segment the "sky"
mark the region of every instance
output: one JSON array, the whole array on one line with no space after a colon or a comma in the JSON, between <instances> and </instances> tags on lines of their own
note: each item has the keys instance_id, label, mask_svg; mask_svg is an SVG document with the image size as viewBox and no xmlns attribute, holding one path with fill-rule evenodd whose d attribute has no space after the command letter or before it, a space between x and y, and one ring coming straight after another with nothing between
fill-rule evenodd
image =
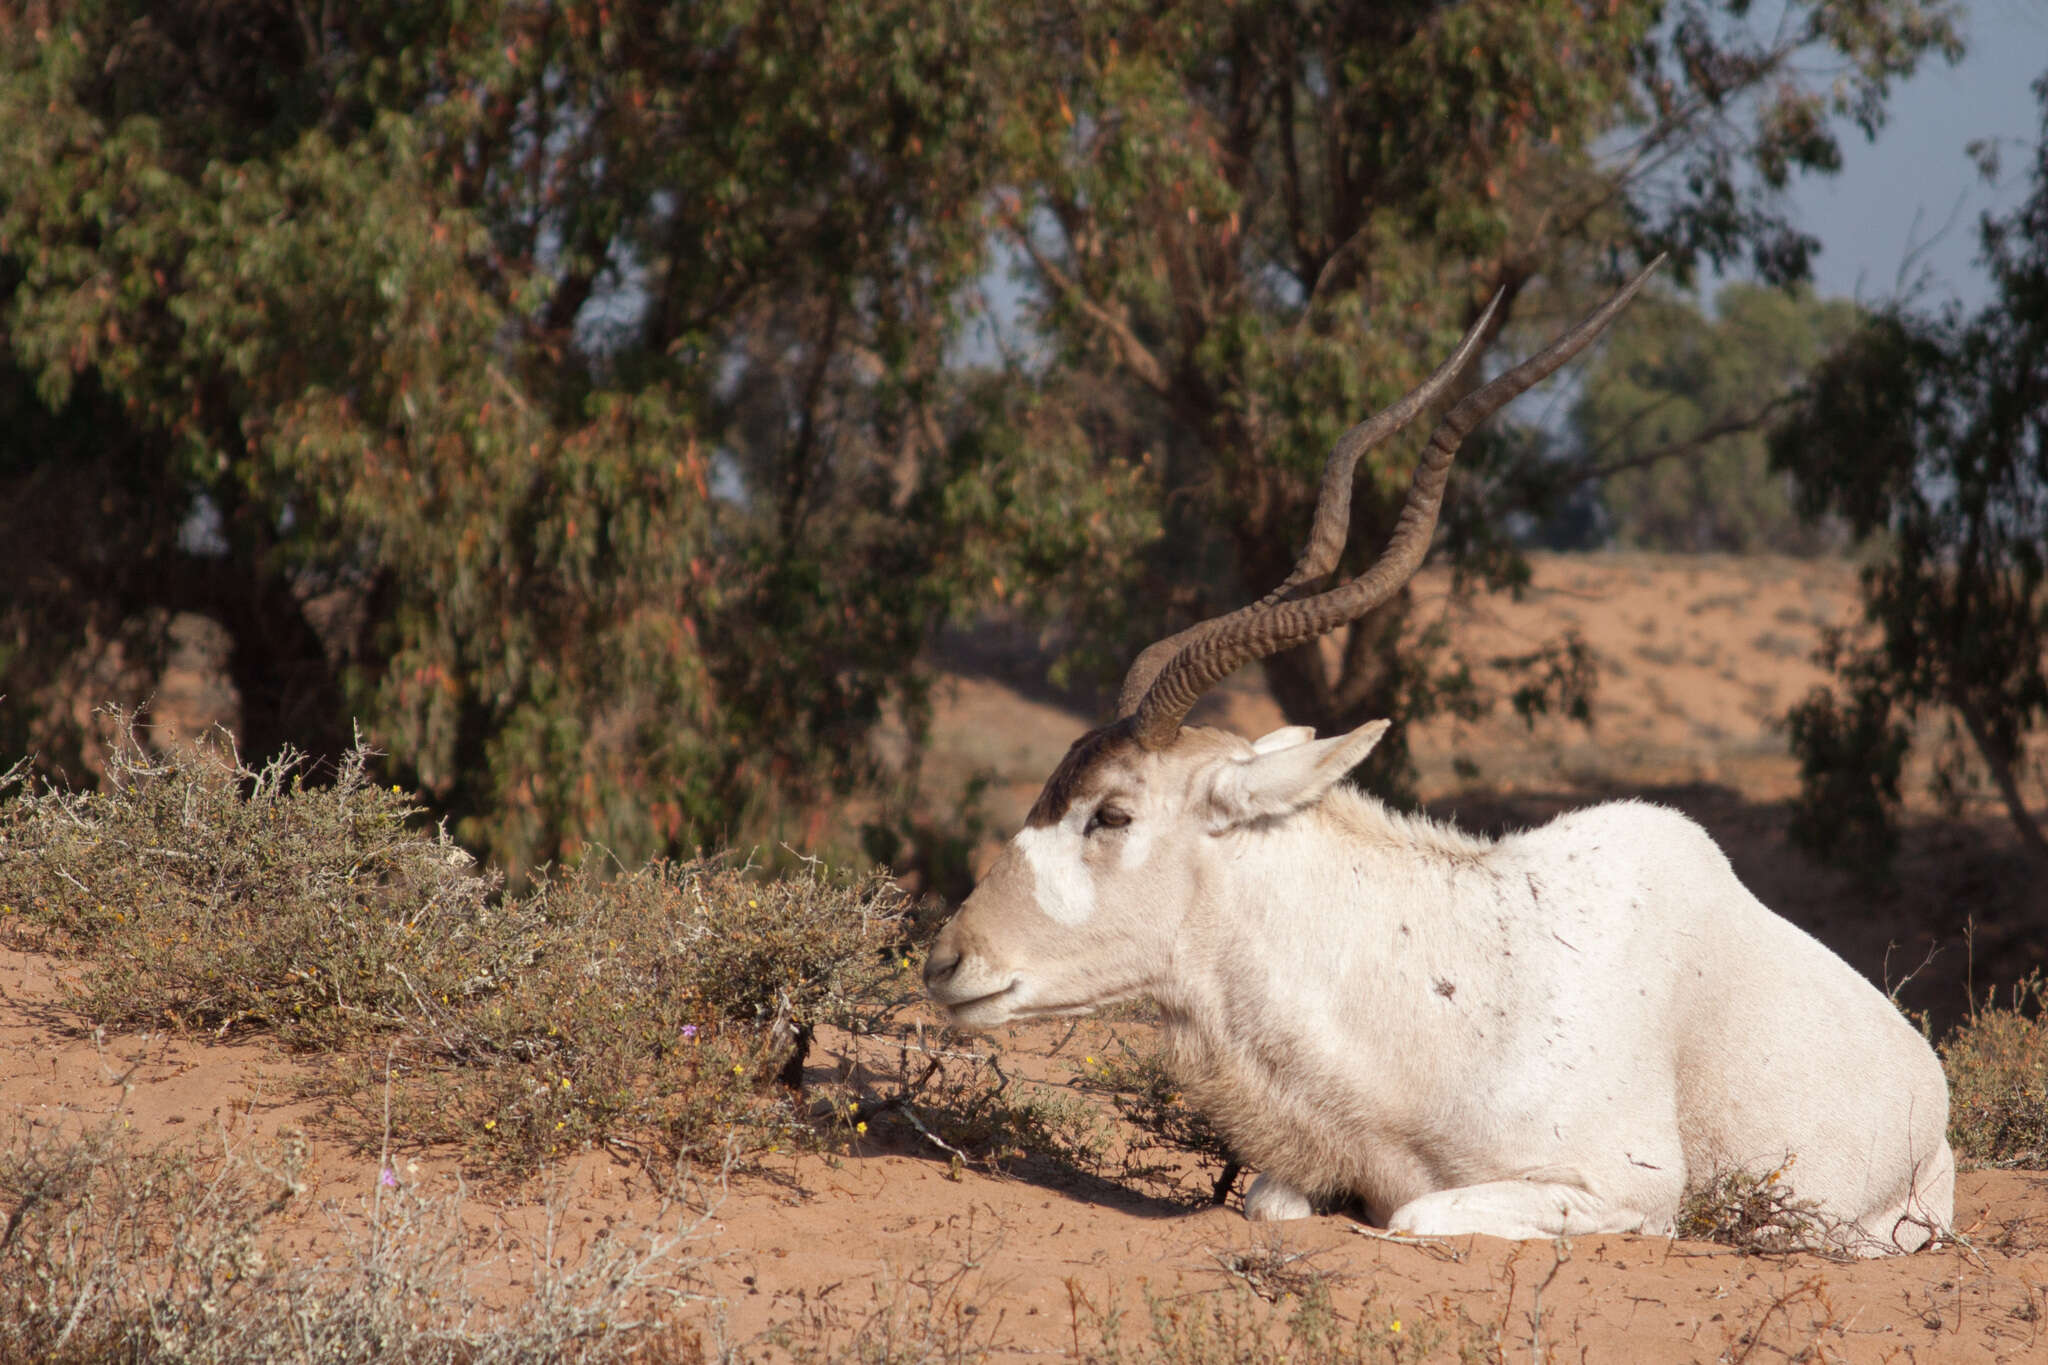
<instances>
[{"instance_id":1,"label":"sky","mask_svg":"<svg viewBox=\"0 0 2048 1365\"><path fill-rule=\"evenodd\" d=\"M1851 124L1842 130L1844 168L1836 177L1807 177L1790 192L1802 226L1824 244L1814 266L1817 291L1872 302L1894 295L1903 283L1919 280L1924 304L1932 306L1954 299L1973 309L1991 300L1989 278L1976 262L1979 218L1986 211L2008 211L2025 197L2028 156L2039 135L2039 109L2029 87L2048 67L2048 0L1970 0L1965 32L1968 51L1956 67L1934 59L1892 91L1887 122L1873 145ZM1986 185L1963 150L1980 138L1998 138L2003 162L1998 185Z\"/></svg>"}]
</instances>

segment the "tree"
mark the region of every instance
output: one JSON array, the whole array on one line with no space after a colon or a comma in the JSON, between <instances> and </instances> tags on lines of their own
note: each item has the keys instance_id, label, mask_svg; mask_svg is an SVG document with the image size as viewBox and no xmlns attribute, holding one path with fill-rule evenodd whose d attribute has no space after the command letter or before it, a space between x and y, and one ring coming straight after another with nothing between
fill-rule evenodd
<instances>
[{"instance_id":1,"label":"tree","mask_svg":"<svg viewBox=\"0 0 2048 1365\"><path fill-rule=\"evenodd\" d=\"M1113 439L1147 459L1164 533L1130 599L1154 619L1135 632L1144 639L1261 595L1285 578L1304 537L1324 456L1345 426L1408 389L1498 291L1502 351L1548 336L1632 262L1669 250L1677 274L1745 259L1771 283L1801 279L1815 245L1784 218L1777 195L1795 172L1833 170L1839 159L1830 113L1876 132L1888 84L1928 52L1956 53L1952 5L1795 3L1763 22L1740 0L1725 5L1511 0L1297 5L1211 2L1176 5L1040 5L1033 74L1008 137L1017 183L998 211L1060 370L1098 372ZM1415 718L1467 692L1414 647L1406 593L1348 630L1333 654L1307 647L1264 661L1266 680L1291 721L1335 729L1383 714ZM1473 491L1508 487L1496 442L1473 442L1445 532L1461 567L1512 583L1527 572L1505 549L1501 507ZM1372 458L1353 504L1352 566L1384 544L1413 460L1413 441ZM1397 732L1373 757L1378 782L1398 787L1409 761Z\"/></svg>"},{"instance_id":2,"label":"tree","mask_svg":"<svg viewBox=\"0 0 2048 1365\"><path fill-rule=\"evenodd\" d=\"M1773 463L1796 477L1803 511L1839 516L1880 551L1861 576L1866 630L1834 633L1822 652L1836 683L1816 690L1789 715L1804 782L1794 834L1818 850L1866 867L1879 866L1893 848L1904 760L1929 726L1941 733L1934 769L1936 792L1957 798L1971 777L1963 756L1974 753L2026 850L2048 865L2048 844L2034 809L2044 793L2038 762L2030 778L2028 744L2048 727L2048 338L2048 75L2034 86L2044 108L2042 139L2033 156L2030 197L2008 217L1986 219L1981 239L1998 297L1974 316L1953 308L1931 317L1898 306L1881 312L1823 367L1791 417L1770 439Z\"/></svg>"},{"instance_id":3,"label":"tree","mask_svg":"<svg viewBox=\"0 0 2048 1365\"><path fill-rule=\"evenodd\" d=\"M1006 50L990 4L559 3L543 5L82 2L12 8L0 27L0 286L8 302L0 358L0 532L9 544L10 585L0 616L0 743L78 772L91 730L70 699L146 694L173 613L201 612L228 628L249 753L288 742L336 754L357 717L402 780L432 795L470 838L514 869L599 839L627 858L719 840L778 808L800 811L873 778L865 735L888 706L917 712L916 652L963 589L963 565L1008 569L950 513L980 451L954 445L945 353L963 286L981 273L985 231L973 208L993 169L995 86ZM1086 512L1093 477L1085 468L1035 476ZM1060 550L1114 560L1081 519ZM1031 430L1033 404L1010 400L1011 425Z\"/></svg>"},{"instance_id":4,"label":"tree","mask_svg":"<svg viewBox=\"0 0 2048 1365\"><path fill-rule=\"evenodd\" d=\"M1808 373L1856 327L1862 315L1851 301L1817 299L1805 287L1788 290L1737 282L1719 291L1711 319L1673 291L1644 298L1616 323L1609 343L1588 370L1570 418L1573 447L1565 466L1572 478L1595 478L1611 539L1624 546L1682 552L1818 552L1842 547L1840 527L1799 517L1790 476L1771 469L1766 434Z\"/></svg>"},{"instance_id":5,"label":"tree","mask_svg":"<svg viewBox=\"0 0 2048 1365\"><path fill-rule=\"evenodd\" d=\"M352 720L477 843L514 869L601 840L625 858L689 848L820 808L877 780L868 734L890 709L919 714L918 652L944 615L995 599L1080 623L1097 653L1273 585L1291 560L1328 441L1429 366L1489 291L1507 290L1508 349L1576 309L1622 258L1671 248L1682 264L1748 256L1775 279L1799 275L1811 246L1771 208L1790 173L1832 165L1831 108L1875 130L1887 81L1954 42L1948 3L1795 4L1780 37L1751 39L1744 4L1492 0L1076 6L1068 3L570 0L531 5L80 0L12 7L0 25L0 284L7 300L0 365L0 526L17 568L0 615L0 745L73 766L91 735L71 700L145 692L175 613L206 614L227 630L252 755L287 741L339 753ZM1290 713L1325 726L1367 713L1417 714L1456 689L1407 646L1403 601L1354 631L1334 672L1303 654L1267 665ZM995 234L1020 259L1045 347L1027 362L969 373L956 348ZM1378 540L1408 467L1405 447L1376 461L1357 507L1361 555ZM1468 498L1465 562L1499 568L1491 508Z\"/></svg>"}]
</instances>

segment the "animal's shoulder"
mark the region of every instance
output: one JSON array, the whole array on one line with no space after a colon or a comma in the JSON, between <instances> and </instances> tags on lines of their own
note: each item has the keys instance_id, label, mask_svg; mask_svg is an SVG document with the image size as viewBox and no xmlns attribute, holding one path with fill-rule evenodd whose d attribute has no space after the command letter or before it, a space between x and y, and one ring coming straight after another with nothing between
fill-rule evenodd
<instances>
[{"instance_id":1,"label":"animal's shoulder","mask_svg":"<svg viewBox=\"0 0 2048 1365\"><path fill-rule=\"evenodd\" d=\"M1716 883L1731 872L1726 856L1705 829L1680 811L1641 800L1625 799L1569 811L1540 826L1501 839L1490 860L1498 870L1518 866L1551 870L1572 869L1578 874L1610 883L1649 882L1666 883L1675 876L1702 877Z\"/></svg>"},{"instance_id":2,"label":"animal's shoulder","mask_svg":"<svg viewBox=\"0 0 2048 1365\"><path fill-rule=\"evenodd\" d=\"M1501 841L1504 847L1568 847L1590 851L1636 852L1643 848L1643 840L1658 840L1688 845L1713 844L1705 830L1683 812L1633 797L1563 812L1548 822Z\"/></svg>"}]
</instances>

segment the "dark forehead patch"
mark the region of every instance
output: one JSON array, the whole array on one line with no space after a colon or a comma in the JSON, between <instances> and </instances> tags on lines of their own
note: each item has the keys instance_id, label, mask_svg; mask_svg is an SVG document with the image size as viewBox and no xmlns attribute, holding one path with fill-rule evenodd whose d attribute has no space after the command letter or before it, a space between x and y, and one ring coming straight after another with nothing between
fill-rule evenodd
<instances>
[{"instance_id":1,"label":"dark forehead patch","mask_svg":"<svg viewBox=\"0 0 2048 1365\"><path fill-rule=\"evenodd\" d=\"M1085 776L1101 763L1136 747L1129 721L1120 721L1088 732L1076 740L1048 780L1027 816L1027 826L1037 828L1055 825L1064 817L1078 796Z\"/></svg>"}]
</instances>

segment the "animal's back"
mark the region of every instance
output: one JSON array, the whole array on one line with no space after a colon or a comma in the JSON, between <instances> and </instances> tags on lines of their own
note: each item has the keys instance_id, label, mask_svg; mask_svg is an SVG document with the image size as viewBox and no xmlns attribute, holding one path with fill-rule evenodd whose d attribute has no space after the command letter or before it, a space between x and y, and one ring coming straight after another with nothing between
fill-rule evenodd
<instances>
[{"instance_id":1,"label":"animal's back","mask_svg":"<svg viewBox=\"0 0 2048 1365\"><path fill-rule=\"evenodd\" d=\"M1779 1170L1796 1195L1858 1224L1878 1241L1915 1247L1952 1212L1953 1161L1946 1145L1947 1089L1941 1066L1925 1040L1881 992L1827 947L1761 903L1738 879L1724 854L1705 832L1682 814L1630 801L1576 813L1519 838L1551 865L1602 865L1606 913L1640 918L1607 926L1637 941L1640 978L1607 983L1624 1010L1629 993L1645 1001L1663 987L1674 1071L1676 1116L1690 1184L1736 1166L1757 1175Z\"/></svg>"}]
</instances>

